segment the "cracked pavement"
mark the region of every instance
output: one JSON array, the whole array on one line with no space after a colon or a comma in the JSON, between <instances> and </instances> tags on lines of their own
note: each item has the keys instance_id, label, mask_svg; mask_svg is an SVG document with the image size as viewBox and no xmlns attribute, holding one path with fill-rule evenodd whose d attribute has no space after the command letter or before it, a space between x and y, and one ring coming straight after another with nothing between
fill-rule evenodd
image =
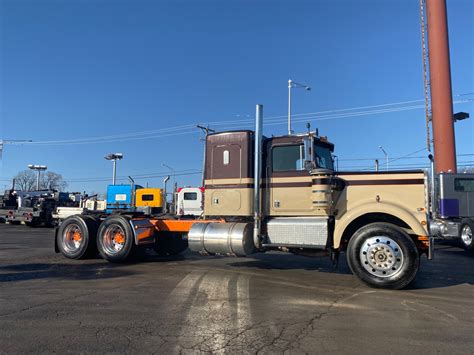
<instances>
[{"instance_id":1,"label":"cracked pavement","mask_svg":"<svg viewBox=\"0 0 474 355\"><path fill-rule=\"evenodd\" d=\"M0 353L66 353L198 353L373 353L382 351L386 353L474 353L474 258L452 244L437 245L435 260L428 262L424 256L416 282L407 290L393 291L371 289L359 283L350 273L343 254L338 269L334 269L327 258L309 258L273 252L246 258L204 257L190 253L178 258L160 258L150 254L143 262L117 265L98 259L76 261L66 259L53 251L54 231L50 229L0 225Z\"/></svg>"}]
</instances>

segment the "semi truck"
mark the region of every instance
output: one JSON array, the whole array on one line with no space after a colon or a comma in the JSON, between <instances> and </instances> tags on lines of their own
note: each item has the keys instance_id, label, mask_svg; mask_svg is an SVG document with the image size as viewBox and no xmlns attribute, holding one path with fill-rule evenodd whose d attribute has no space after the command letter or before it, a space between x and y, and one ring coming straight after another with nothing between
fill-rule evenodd
<instances>
[{"instance_id":1,"label":"semi truck","mask_svg":"<svg viewBox=\"0 0 474 355\"><path fill-rule=\"evenodd\" d=\"M92 215L73 216L65 219L56 232L56 250L68 258L79 259L98 253L109 262L124 262L145 248L152 247L161 254L175 254L186 249L208 255L248 256L256 253L274 250L308 256L328 255L335 261L345 251L350 268L357 277L370 286L395 289L406 287L416 276L421 256L426 255L431 259L433 251L433 240L429 232L428 205L429 199L428 176L423 170L387 172L335 172L332 156L335 147L327 138L314 132L292 135L266 137L262 135L262 106L257 104L256 127L254 131L246 130L220 132L208 135L206 140L204 212L201 217L194 219L183 218L176 213L150 216L127 211L100 217Z\"/></svg>"},{"instance_id":2,"label":"semi truck","mask_svg":"<svg viewBox=\"0 0 474 355\"><path fill-rule=\"evenodd\" d=\"M52 226L54 222L53 215L55 211L58 207L73 208L78 208L81 197L80 193L74 193L60 192L53 190L25 191L16 190L14 186L10 189L5 191L3 196L0 197L0 220L13 224L17 224L24 223L29 226L40 226L38 225Z\"/></svg>"},{"instance_id":3,"label":"semi truck","mask_svg":"<svg viewBox=\"0 0 474 355\"><path fill-rule=\"evenodd\" d=\"M404 288L413 281L417 273L422 255L433 258L434 236L457 235L468 245L472 245L473 213L472 185L473 175L458 176L456 163L446 6L444 1L428 0L427 5L428 27L437 31L428 31L428 55L430 75L431 115L426 109L427 129L431 121L436 162L430 173L422 170L374 172L336 172L331 156L335 146L316 132L308 132L298 135L292 134L289 116L289 135L266 137L262 135L262 105L257 105L255 131L243 130L214 133L206 136L204 165L204 205L202 216L194 219L184 218L177 213L149 216L126 213L99 219L89 216L74 216L67 218L56 232L56 251L69 258L80 259L91 253L99 252L104 259L113 262L125 261L144 248L152 246L163 254L173 254L185 249L181 248L186 242L191 251L209 255L249 256L255 253L275 250L308 256L327 254L336 262L344 251L351 271L363 282L372 287L395 289ZM425 94L427 98L427 76L425 68ZM428 136L428 148L432 144Z\"/></svg>"},{"instance_id":4,"label":"semi truck","mask_svg":"<svg viewBox=\"0 0 474 355\"><path fill-rule=\"evenodd\" d=\"M432 188L432 199L434 202L432 214L431 233L439 239L457 240L466 251L470 253L474 253L474 242L473 238L474 224L474 174L460 173L445 173L435 174L433 170L432 174L435 176L434 184Z\"/></svg>"}]
</instances>

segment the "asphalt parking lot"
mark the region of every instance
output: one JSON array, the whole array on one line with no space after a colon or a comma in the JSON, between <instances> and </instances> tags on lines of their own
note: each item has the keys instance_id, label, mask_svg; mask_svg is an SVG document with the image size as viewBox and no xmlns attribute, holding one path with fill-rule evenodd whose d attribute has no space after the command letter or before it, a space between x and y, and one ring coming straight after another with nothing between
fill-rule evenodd
<instances>
[{"instance_id":1,"label":"asphalt parking lot","mask_svg":"<svg viewBox=\"0 0 474 355\"><path fill-rule=\"evenodd\" d=\"M54 253L52 229L4 225L0 226L0 353L49 352L120 352L189 353L210 352L249 353L408 353L474 353L474 256L466 255L460 248L447 244L437 245L435 259L429 263L424 256L418 277L409 289L401 291L374 290L362 285L351 275L344 259L336 270L326 258L309 258L277 253L269 253L250 258L201 257L190 253L176 259L162 258L150 255L142 262L122 265L110 264L100 259L73 261Z\"/></svg>"}]
</instances>

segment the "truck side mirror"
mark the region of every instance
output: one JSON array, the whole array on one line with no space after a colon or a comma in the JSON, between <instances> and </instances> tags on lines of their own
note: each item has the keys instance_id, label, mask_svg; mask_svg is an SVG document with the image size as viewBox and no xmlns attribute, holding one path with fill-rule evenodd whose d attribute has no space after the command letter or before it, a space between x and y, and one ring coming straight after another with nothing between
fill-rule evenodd
<instances>
[{"instance_id":1,"label":"truck side mirror","mask_svg":"<svg viewBox=\"0 0 474 355\"><path fill-rule=\"evenodd\" d=\"M304 168L309 171L310 171L316 168L315 160L314 147L314 140L312 136L307 136L303 138L304 148Z\"/></svg>"}]
</instances>

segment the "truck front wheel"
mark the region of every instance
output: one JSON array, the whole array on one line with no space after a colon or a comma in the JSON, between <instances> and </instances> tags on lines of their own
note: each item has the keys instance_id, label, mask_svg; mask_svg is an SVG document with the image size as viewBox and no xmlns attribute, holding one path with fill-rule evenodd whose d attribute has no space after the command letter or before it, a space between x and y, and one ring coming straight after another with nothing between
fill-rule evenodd
<instances>
[{"instance_id":1,"label":"truck front wheel","mask_svg":"<svg viewBox=\"0 0 474 355\"><path fill-rule=\"evenodd\" d=\"M57 247L63 256L72 259L81 259L92 256L97 253L95 242L97 231L97 221L87 216L74 215L65 219L58 229L56 240Z\"/></svg>"},{"instance_id":2,"label":"truck front wheel","mask_svg":"<svg viewBox=\"0 0 474 355\"><path fill-rule=\"evenodd\" d=\"M357 230L349 242L347 253L347 259L352 272L362 281L371 287L393 289L400 289L404 288L414 280L419 266L419 254L414 242L406 232L397 226L387 223L371 223Z\"/></svg>"},{"instance_id":3,"label":"truck front wheel","mask_svg":"<svg viewBox=\"0 0 474 355\"><path fill-rule=\"evenodd\" d=\"M474 242L473 237L474 225L474 221L473 221L469 219L463 219L461 223L461 226L459 231L460 241L464 249L469 252L473 252L474 250Z\"/></svg>"}]
</instances>

